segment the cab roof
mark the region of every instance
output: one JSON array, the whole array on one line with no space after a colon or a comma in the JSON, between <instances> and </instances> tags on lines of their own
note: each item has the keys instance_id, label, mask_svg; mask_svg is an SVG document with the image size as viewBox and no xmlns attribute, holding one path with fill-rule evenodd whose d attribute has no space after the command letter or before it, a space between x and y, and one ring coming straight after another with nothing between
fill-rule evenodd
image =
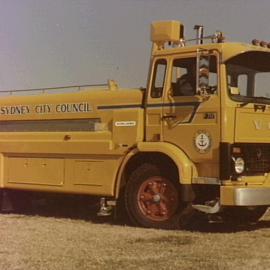
<instances>
[{"instance_id":1,"label":"cab roof","mask_svg":"<svg viewBox=\"0 0 270 270\"><path fill-rule=\"evenodd\" d=\"M152 56L163 56L175 54L192 53L196 52L198 49L201 50L215 50L221 53L221 62L225 62L235 56L246 52L265 52L270 54L270 49L268 48L263 47L250 44L242 43L231 42L227 42L225 43L215 43L187 45L182 47L174 47L158 48L154 48L152 54Z\"/></svg>"}]
</instances>

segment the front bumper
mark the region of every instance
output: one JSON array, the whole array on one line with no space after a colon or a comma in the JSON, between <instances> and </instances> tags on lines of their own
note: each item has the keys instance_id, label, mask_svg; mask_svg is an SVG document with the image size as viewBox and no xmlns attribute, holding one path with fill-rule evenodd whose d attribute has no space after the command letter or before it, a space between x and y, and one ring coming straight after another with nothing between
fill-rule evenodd
<instances>
[{"instance_id":1,"label":"front bumper","mask_svg":"<svg viewBox=\"0 0 270 270\"><path fill-rule=\"evenodd\" d=\"M226 186L221 186L220 191L220 201L221 205L228 206L251 206L270 205L270 186L259 185L249 186L239 186L230 185Z\"/></svg>"}]
</instances>

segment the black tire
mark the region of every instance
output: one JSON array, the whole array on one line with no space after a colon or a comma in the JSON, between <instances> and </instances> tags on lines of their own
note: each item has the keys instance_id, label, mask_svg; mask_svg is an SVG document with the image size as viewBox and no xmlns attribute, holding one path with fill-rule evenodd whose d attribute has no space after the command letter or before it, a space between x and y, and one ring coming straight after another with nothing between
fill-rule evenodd
<instances>
[{"instance_id":1,"label":"black tire","mask_svg":"<svg viewBox=\"0 0 270 270\"><path fill-rule=\"evenodd\" d=\"M187 224L189 219L194 211L191 206L183 203L180 199L180 186L177 179L173 179L166 173L157 166L152 164L143 164L132 173L128 182L127 183L124 196L126 210L130 219L133 224L149 228L172 229L178 229Z\"/></svg>"},{"instance_id":2,"label":"black tire","mask_svg":"<svg viewBox=\"0 0 270 270\"><path fill-rule=\"evenodd\" d=\"M3 211L3 190L0 190L0 213L4 212Z\"/></svg>"},{"instance_id":3,"label":"black tire","mask_svg":"<svg viewBox=\"0 0 270 270\"><path fill-rule=\"evenodd\" d=\"M256 223L265 213L268 207L264 206L258 206L256 207L229 207L225 209L224 208L223 217L224 222L225 222L238 225L242 225Z\"/></svg>"}]
</instances>

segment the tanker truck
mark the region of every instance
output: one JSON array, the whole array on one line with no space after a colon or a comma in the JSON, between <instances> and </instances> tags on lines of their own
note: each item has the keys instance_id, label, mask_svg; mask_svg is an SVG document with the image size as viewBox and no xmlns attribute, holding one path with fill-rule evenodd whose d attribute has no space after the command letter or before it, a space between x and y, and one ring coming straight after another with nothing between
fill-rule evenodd
<instances>
[{"instance_id":1,"label":"tanker truck","mask_svg":"<svg viewBox=\"0 0 270 270\"><path fill-rule=\"evenodd\" d=\"M108 81L108 85L101 87L77 87L75 91L62 92L58 89L40 89L36 91L3 91L0 100L0 189L2 211L7 195L15 191L43 194L71 194L75 196L94 196L100 199L99 215L107 216L122 208L132 223L139 226L168 229L180 228L189 222L194 211L207 215L219 215L234 221L255 222L263 215L270 203L270 88L270 43L253 39L251 44L226 42L222 31L205 37L203 25L195 25L196 38L187 39L184 34L184 25L179 21L158 21L151 24L152 52L147 87L143 89L121 89L114 80Z\"/></svg>"}]
</instances>

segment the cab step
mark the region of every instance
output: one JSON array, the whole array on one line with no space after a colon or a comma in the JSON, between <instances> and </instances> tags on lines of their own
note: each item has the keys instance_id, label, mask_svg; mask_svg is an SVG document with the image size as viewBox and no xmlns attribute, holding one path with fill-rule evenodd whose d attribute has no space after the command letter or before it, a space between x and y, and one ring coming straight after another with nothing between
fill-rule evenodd
<instances>
[{"instance_id":1,"label":"cab step","mask_svg":"<svg viewBox=\"0 0 270 270\"><path fill-rule=\"evenodd\" d=\"M116 205L116 201L110 200L105 199L107 198L102 197L100 200L100 208L97 214L97 216L103 217L110 216L113 214L113 209Z\"/></svg>"},{"instance_id":2,"label":"cab step","mask_svg":"<svg viewBox=\"0 0 270 270\"><path fill-rule=\"evenodd\" d=\"M206 202L206 204L202 205L198 204L192 205L193 208L201 212L208 214L215 214L221 211L220 201L218 200L213 200L211 201Z\"/></svg>"}]
</instances>

